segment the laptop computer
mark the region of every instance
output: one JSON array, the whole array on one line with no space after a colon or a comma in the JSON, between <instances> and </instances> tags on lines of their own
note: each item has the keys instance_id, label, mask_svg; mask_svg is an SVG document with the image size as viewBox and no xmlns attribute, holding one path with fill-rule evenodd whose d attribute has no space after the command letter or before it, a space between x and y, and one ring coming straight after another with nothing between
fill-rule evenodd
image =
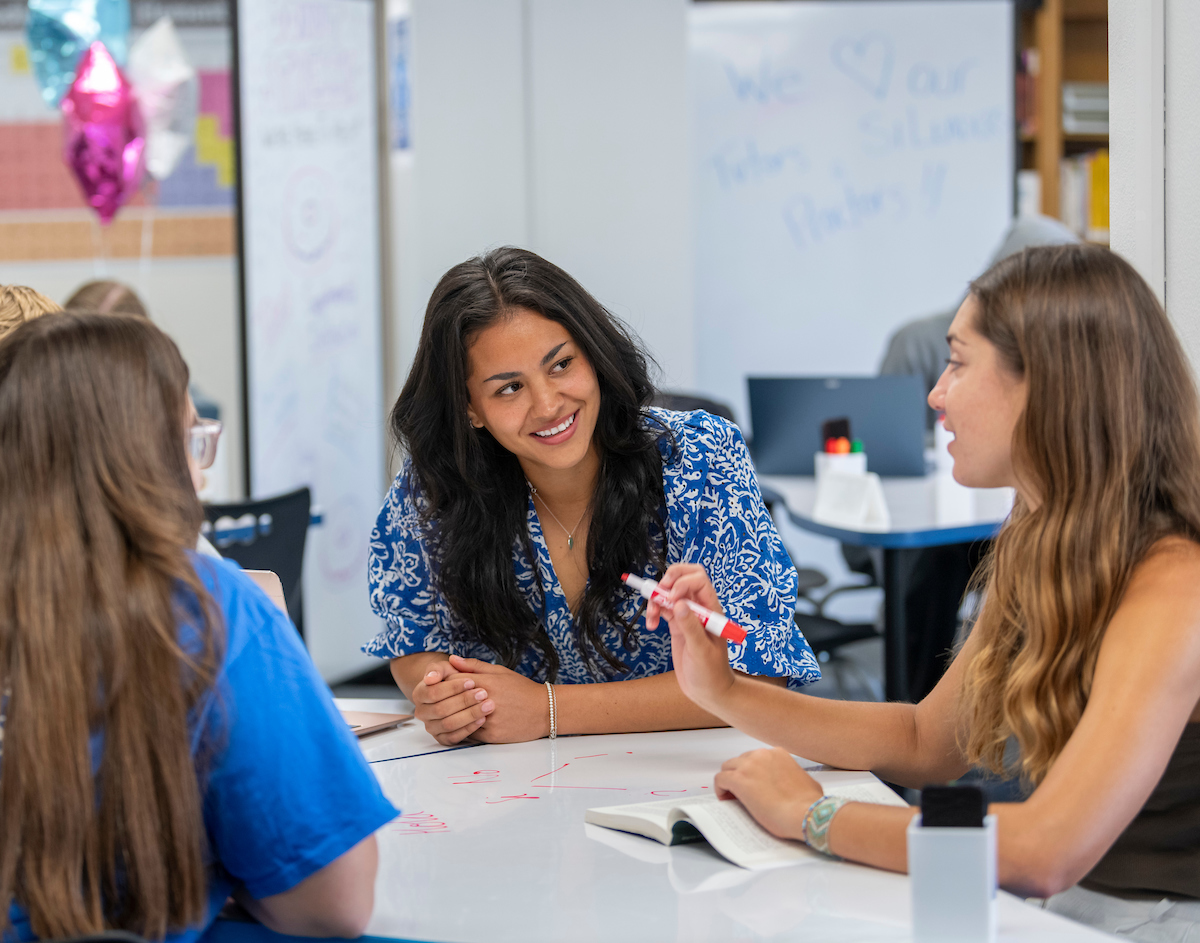
<instances>
[{"instance_id":1,"label":"laptop computer","mask_svg":"<svg viewBox=\"0 0 1200 943\"><path fill-rule=\"evenodd\" d=\"M863 441L869 470L883 476L921 476L925 474L925 393L922 379L915 376L880 376L870 377L748 377L750 414L753 431L753 454L758 472L765 474L814 475L813 453L822 450L821 424L835 418L849 417L853 437Z\"/></svg>"}]
</instances>

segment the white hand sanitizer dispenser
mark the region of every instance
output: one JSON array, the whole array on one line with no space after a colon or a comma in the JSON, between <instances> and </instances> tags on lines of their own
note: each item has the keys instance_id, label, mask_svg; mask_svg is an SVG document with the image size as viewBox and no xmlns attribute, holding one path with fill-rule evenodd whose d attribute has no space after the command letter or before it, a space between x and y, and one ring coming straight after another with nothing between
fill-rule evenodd
<instances>
[{"instance_id":1,"label":"white hand sanitizer dispenser","mask_svg":"<svg viewBox=\"0 0 1200 943\"><path fill-rule=\"evenodd\" d=\"M987 815L983 792L976 787L930 786L922 792L922 814L914 818L907 829L908 868L911 879L913 943L994 943L996 937L997 846L995 816Z\"/></svg>"}]
</instances>

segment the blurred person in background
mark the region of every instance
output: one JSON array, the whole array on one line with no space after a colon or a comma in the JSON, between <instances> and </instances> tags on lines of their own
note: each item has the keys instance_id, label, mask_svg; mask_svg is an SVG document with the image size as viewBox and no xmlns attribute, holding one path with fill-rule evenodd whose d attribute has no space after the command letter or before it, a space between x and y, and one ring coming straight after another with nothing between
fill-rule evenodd
<instances>
[{"instance_id":1,"label":"blurred person in background","mask_svg":"<svg viewBox=\"0 0 1200 943\"><path fill-rule=\"evenodd\" d=\"M79 286L62 307L68 311L137 316L153 321L147 307L133 288L117 280L104 279L90 281ZM197 421L220 422L220 405L197 387L193 382L188 387ZM198 492L204 492L208 479L202 473L196 478ZM201 552L217 553L202 537ZM206 470L214 464L215 453L207 458ZM203 500L213 500L219 496L206 492Z\"/></svg>"},{"instance_id":2,"label":"blurred person in background","mask_svg":"<svg viewBox=\"0 0 1200 943\"><path fill-rule=\"evenodd\" d=\"M915 702L931 691L948 664L959 627L959 612L970 580L989 542L924 548L916 554L905 597L905 619L909 629L908 636L911 696ZM951 354L946 336L962 298L957 305L944 311L913 320L899 328L890 339L879 371L881 375L915 375L922 378L926 395L935 387ZM1079 236L1059 221L1046 216L1036 215L1015 218L985 270L1031 247L1080 243ZM851 570L878 576L867 548L844 546L843 551ZM931 435L937 414L927 407L927 429Z\"/></svg>"}]
</instances>

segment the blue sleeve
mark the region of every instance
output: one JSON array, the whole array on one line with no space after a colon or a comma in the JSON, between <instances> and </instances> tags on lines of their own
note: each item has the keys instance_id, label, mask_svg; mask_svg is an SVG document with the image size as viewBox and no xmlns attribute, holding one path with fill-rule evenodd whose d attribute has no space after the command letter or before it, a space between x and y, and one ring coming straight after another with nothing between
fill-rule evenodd
<instances>
[{"instance_id":1,"label":"blue sleeve","mask_svg":"<svg viewBox=\"0 0 1200 943\"><path fill-rule=\"evenodd\" d=\"M467 643L455 632L448 605L431 584L432 566L425 527L420 518L422 499L413 480L410 464L406 463L388 493L371 534L368 556L368 580L371 609L387 623L384 629L362 648L367 655L389 658L430 651L494 660L495 655L483 647Z\"/></svg>"},{"instance_id":2,"label":"blue sleeve","mask_svg":"<svg viewBox=\"0 0 1200 943\"><path fill-rule=\"evenodd\" d=\"M797 598L797 573L760 494L753 463L738 427L713 417L713 446L702 503L701 534L701 559L727 615L748 630L746 642L731 646L731 663L736 669L756 676L789 677L789 686L797 687L820 679L820 670L816 658L793 619Z\"/></svg>"},{"instance_id":3,"label":"blue sleeve","mask_svg":"<svg viewBox=\"0 0 1200 943\"><path fill-rule=\"evenodd\" d=\"M250 580L229 565L215 563L215 594L226 618L226 662L216 688L219 697L210 705L206 726L216 752L205 792L205 816L215 861L257 899L288 890L340 856L397 815L366 762L354 736L334 705L328 688L317 673L293 625Z\"/></svg>"}]
</instances>

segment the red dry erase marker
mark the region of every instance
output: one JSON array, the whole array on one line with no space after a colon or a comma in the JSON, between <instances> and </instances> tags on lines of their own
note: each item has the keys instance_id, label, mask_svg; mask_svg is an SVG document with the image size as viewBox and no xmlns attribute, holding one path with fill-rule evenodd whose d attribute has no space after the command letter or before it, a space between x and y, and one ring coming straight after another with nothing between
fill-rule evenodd
<instances>
[{"instance_id":1,"label":"red dry erase marker","mask_svg":"<svg viewBox=\"0 0 1200 943\"><path fill-rule=\"evenodd\" d=\"M696 615L701 624L711 633L738 644L744 642L747 634L745 629L725 617L689 600L683 600ZM664 607L673 608L673 603L669 595L660 589L657 581L627 574L622 574L623 581L647 600L652 600Z\"/></svg>"}]
</instances>

